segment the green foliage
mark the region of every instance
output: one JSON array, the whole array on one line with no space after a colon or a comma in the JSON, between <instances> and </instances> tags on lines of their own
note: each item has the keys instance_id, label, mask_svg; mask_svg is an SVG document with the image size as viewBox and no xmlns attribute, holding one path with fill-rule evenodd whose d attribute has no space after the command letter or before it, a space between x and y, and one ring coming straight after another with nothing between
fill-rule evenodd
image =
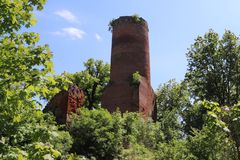
<instances>
[{"instance_id":1,"label":"green foliage","mask_svg":"<svg viewBox=\"0 0 240 160\"><path fill-rule=\"evenodd\" d=\"M185 76L185 80L192 95L192 98L195 103L191 108L187 108L184 112L185 132L193 136L191 139L192 143L197 142L196 144L191 144L188 146L201 146L200 151L192 150L197 157L201 157L200 159L220 159L225 156L225 159L240 159L240 153L239 148L240 144L239 133L239 122L232 120L238 117L237 110L235 113L231 112L237 107L225 107L228 106L234 106L239 100L239 91L240 83L239 79L240 55L240 51L239 38L235 34L227 30L220 39L218 34L212 30L211 30L203 36L199 36L189 50L187 54L188 62L188 71ZM224 155L222 150L218 149L214 149L222 142L228 140L229 144L222 144L225 146L231 146L231 149L226 149L229 153ZM208 131L213 128L206 128L205 126L210 123L221 127L224 130L219 130L215 132ZM205 136L212 137L212 139L207 140L209 144L208 147L203 141ZM229 138L218 137L223 134L227 134ZM206 117L207 112L212 118ZM207 100L203 104L203 100ZM206 157L202 157L200 156L206 155ZM209 101L212 103L205 103Z\"/></svg>"},{"instance_id":2,"label":"green foliage","mask_svg":"<svg viewBox=\"0 0 240 160\"><path fill-rule=\"evenodd\" d=\"M137 23L141 23L143 21L143 17L142 19L138 14L133 14L131 17L132 22ZM108 27L108 31L111 31L112 32L113 27L117 19L113 19L109 22Z\"/></svg>"},{"instance_id":3,"label":"green foliage","mask_svg":"<svg viewBox=\"0 0 240 160\"><path fill-rule=\"evenodd\" d=\"M238 157L238 160L240 157L240 133L239 135L240 127L239 119L240 115L240 107L239 103L235 105L230 107L226 106L221 106L217 103L216 102L212 102L204 101L204 105L208 110L208 115L213 118L212 124L213 124L221 128L223 132L224 132L228 135L229 141L232 141L235 149L233 150Z\"/></svg>"},{"instance_id":4,"label":"green foliage","mask_svg":"<svg viewBox=\"0 0 240 160\"><path fill-rule=\"evenodd\" d=\"M183 112L183 122L184 132L189 135L193 134L192 133L192 130L193 128L201 130L203 126L207 120L206 121L207 115L206 116L207 111L206 109L203 105L202 102L195 102L195 103L191 105L191 107L186 108Z\"/></svg>"},{"instance_id":5,"label":"green foliage","mask_svg":"<svg viewBox=\"0 0 240 160\"><path fill-rule=\"evenodd\" d=\"M123 142L124 148L128 148L137 143L138 144L144 145L145 147L152 148L152 149L156 148L156 143L158 143L162 139L160 131L159 124L158 123L154 123L150 120L144 120L139 113L129 112L123 114L123 126L122 126L124 131L123 134Z\"/></svg>"},{"instance_id":6,"label":"green foliage","mask_svg":"<svg viewBox=\"0 0 240 160\"><path fill-rule=\"evenodd\" d=\"M134 14L130 17L132 17L133 22L138 23L136 22L141 22L141 18L138 14Z\"/></svg>"},{"instance_id":7,"label":"green foliage","mask_svg":"<svg viewBox=\"0 0 240 160\"><path fill-rule=\"evenodd\" d=\"M140 84L141 76L139 72L137 71L132 74L131 84L135 86L138 86Z\"/></svg>"},{"instance_id":8,"label":"green foliage","mask_svg":"<svg viewBox=\"0 0 240 160\"><path fill-rule=\"evenodd\" d=\"M118 155L121 151L122 147L122 128L120 127L122 122L120 118L120 113L115 113L117 114L111 115L110 113L103 109L89 110L85 108L81 108L83 109L78 110L77 114L71 114L71 121L69 125L69 131L73 138L74 142L72 148L72 152L76 152L77 154L81 154L89 157L93 156L99 159L112 159Z\"/></svg>"},{"instance_id":9,"label":"green foliage","mask_svg":"<svg viewBox=\"0 0 240 160\"><path fill-rule=\"evenodd\" d=\"M232 105L237 103L240 99L239 91L240 81L239 82L240 74L239 70L240 64L240 51L239 38L231 32L226 30L221 39L220 40L218 34L212 30L211 30L203 36L199 36L189 50L187 54L188 62L188 71L185 76L193 96L196 99L212 101L217 102L221 105Z\"/></svg>"},{"instance_id":10,"label":"green foliage","mask_svg":"<svg viewBox=\"0 0 240 160\"><path fill-rule=\"evenodd\" d=\"M234 153L234 148L232 143L233 142L228 139L226 134L217 128L215 127L210 123L207 123L209 124L203 126L202 130L194 129L193 130L192 136L188 137L188 142L186 147L190 150L193 155L199 159L219 160L226 159L236 159Z\"/></svg>"},{"instance_id":11,"label":"green foliage","mask_svg":"<svg viewBox=\"0 0 240 160\"><path fill-rule=\"evenodd\" d=\"M18 106L20 109L14 112L8 112L1 109L9 107L12 110L12 106L8 103L7 106L2 106L3 104L0 105L1 110L0 115L0 126L3 130L0 130L1 139L0 144L0 158L5 159L17 159L17 157L22 156L28 159L44 159L45 156L50 157L60 157L62 154L67 153L71 146L72 140L70 136L67 132L63 131L59 131L59 127L55 123L53 117L47 114L43 114L42 111L34 109L29 109L24 106Z\"/></svg>"},{"instance_id":12,"label":"green foliage","mask_svg":"<svg viewBox=\"0 0 240 160\"><path fill-rule=\"evenodd\" d=\"M69 86L73 84L78 86L79 88L83 89L85 95L85 99L84 106L90 109L96 108L100 107L100 105L102 94L104 89L108 83L110 78L110 68L109 64L107 64L100 60L95 60L91 58L84 63L85 68L83 71L72 74L65 72L64 72L60 75L51 74L43 77L41 83L36 89L37 89L38 94L41 98L45 100L50 101L52 97L60 91L63 90L67 90Z\"/></svg>"},{"instance_id":13,"label":"green foliage","mask_svg":"<svg viewBox=\"0 0 240 160\"><path fill-rule=\"evenodd\" d=\"M40 159L38 160L55 159L60 158L61 154L61 153L54 149L53 150L53 146L48 144L40 143L39 142L34 144L33 144L29 146L30 151L29 151L30 153L28 158L31 159Z\"/></svg>"},{"instance_id":14,"label":"green foliage","mask_svg":"<svg viewBox=\"0 0 240 160\"><path fill-rule=\"evenodd\" d=\"M52 56L48 47L48 45L41 46L37 44L39 40L39 35L36 33L30 32L32 33L25 32L21 34L18 34L14 32L19 30L22 25L26 25L30 26L31 22L32 12L35 6L36 8L41 9L46 0L38 1L29 1L31 0L23 1L14 1L6 0L0 4L1 11L0 15L1 19L0 44L0 54L1 58L0 63L0 99L1 103L5 102L12 105L10 110L16 110L18 103L25 103L29 107L36 107L37 103L34 104L34 100L32 98L38 95L38 91L41 83L42 78L53 71L52 68L53 64L51 60ZM16 23L11 23L11 17L16 19Z\"/></svg>"},{"instance_id":15,"label":"green foliage","mask_svg":"<svg viewBox=\"0 0 240 160\"><path fill-rule=\"evenodd\" d=\"M190 107L191 106L189 97L189 93L186 89L184 83L178 83L174 80L171 80L166 83L162 85L159 86L156 92L156 96L157 116L157 121L160 122L161 128L164 133L164 136L166 141L170 141L173 139L177 138L181 138L182 135L181 130L183 126L181 124L180 119L182 119L183 113L183 111Z\"/></svg>"},{"instance_id":16,"label":"green foliage","mask_svg":"<svg viewBox=\"0 0 240 160\"><path fill-rule=\"evenodd\" d=\"M84 156L80 156L76 154L70 154L66 156L67 157L62 159L71 160L94 160L94 158L90 159L89 159Z\"/></svg>"},{"instance_id":17,"label":"green foliage","mask_svg":"<svg viewBox=\"0 0 240 160\"><path fill-rule=\"evenodd\" d=\"M95 60L91 58L86 62L84 63L85 69L84 71L78 72L74 74L66 74L66 75L70 80L73 84L75 84L80 87L84 91L85 97L85 102L84 106L88 108L89 109L98 108L100 105L102 94L104 89L108 83L110 78L110 68L109 64L105 64L103 61L99 60Z\"/></svg>"},{"instance_id":18,"label":"green foliage","mask_svg":"<svg viewBox=\"0 0 240 160\"><path fill-rule=\"evenodd\" d=\"M142 119L138 113L125 113L122 115L118 112L111 114L107 110L101 109L89 110L85 108L81 108L77 113L71 115L71 121L69 125L69 131L72 136L74 140L72 151L73 152L89 157L95 157L98 159L112 159L116 158L123 159L135 157L135 159L139 159L141 156L146 157L150 155L154 157L153 151L157 148L157 144L163 139L161 136L161 131L158 123L154 123L150 121Z\"/></svg>"},{"instance_id":19,"label":"green foliage","mask_svg":"<svg viewBox=\"0 0 240 160\"><path fill-rule=\"evenodd\" d=\"M71 147L71 139L69 134L59 130L55 123L45 119L45 115L40 111L35 109L41 108L41 105L33 98L39 94L40 87L42 84L42 78L52 71L52 65L51 58L52 56L47 46L35 46L39 38L37 34L33 33L25 33L18 35L12 32L11 35L3 37L0 41L0 57L1 55L0 66L1 70L0 77L0 127L3 128L0 132L0 137L1 141L0 146L1 150L0 157L4 159L15 159L22 157L28 159L43 159L61 157L59 156Z\"/></svg>"},{"instance_id":20,"label":"green foliage","mask_svg":"<svg viewBox=\"0 0 240 160\"><path fill-rule=\"evenodd\" d=\"M35 9L40 10L44 9L43 8L43 6L46 2L46 0L4 0L0 2L0 7L1 13L0 11L0 16L1 22L0 20L1 25L0 30L0 36L14 32L14 31L18 31L22 26L29 27L32 25L34 25L36 22L33 12Z\"/></svg>"},{"instance_id":21,"label":"green foliage","mask_svg":"<svg viewBox=\"0 0 240 160\"><path fill-rule=\"evenodd\" d=\"M42 46L38 45L39 38L39 34L26 32L19 34L17 32L22 26L29 27L36 22L33 18L33 11L36 7L40 11L45 3L45 0L35 1L37 0L26 0L22 1L18 0L5 0L0 3L1 12L0 16L1 21L0 38L0 93L0 159L5 159L9 160L14 159L58 159L70 149L72 141L69 133L60 130L59 126L55 124L53 117L47 114L43 114L39 109L42 106L36 101L36 96L40 95L39 91L44 82L42 80L49 74L53 72L52 68L53 64L51 60L52 56L47 44Z\"/></svg>"},{"instance_id":22,"label":"green foliage","mask_svg":"<svg viewBox=\"0 0 240 160\"><path fill-rule=\"evenodd\" d=\"M158 148L156 152L156 159L167 160L197 160L197 159L190 151L187 147L186 141L184 140L172 140L172 141L161 143L158 144Z\"/></svg>"},{"instance_id":23,"label":"green foliage","mask_svg":"<svg viewBox=\"0 0 240 160\"><path fill-rule=\"evenodd\" d=\"M109 22L108 27L108 31L111 31L112 33L112 27L113 29L114 21L117 19L113 19Z\"/></svg>"},{"instance_id":24,"label":"green foliage","mask_svg":"<svg viewBox=\"0 0 240 160\"><path fill-rule=\"evenodd\" d=\"M38 88L41 81L42 77L46 75L47 73L52 72L52 65L51 58L52 56L49 49L47 45L43 46L35 46L39 39L39 36L35 33L26 33L26 32L20 35L14 34L10 36L6 36L0 39L0 51L1 60L0 67L1 71L0 76L0 87L1 99L6 99L10 91L16 92L17 89L21 90L21 95L27 95L30 97L36 96L35 88Z\"/></svg>"},{"instance_id":25,"label":"green foliage","mask_svg":"<svg viewBox=\"0 0 240 160\"><path fill-rule=\"evenodd\" d=\"M39 85L40 86L34 89L37 89L38 94L41 99L45 100L50 101L53 97L54 96L62 90L68 90L69 86L73 83L69 78L69 74L65 72L60 75L53 74L43 77L41 82L43 82Z\"/></svg>"},{"instance_id":26,"label":"green foliage","mask_svg":"<svg viewBox=\"0 0 240 160\"><path fill-rule=\"evenodd\" d=\"M127 159L132 160L155 160L155 156L154 152L145 147L144 145L135 144L130 147L132 148L124 149L120 159L121 160L129 160Z\"/></svg>"}]
</instances>

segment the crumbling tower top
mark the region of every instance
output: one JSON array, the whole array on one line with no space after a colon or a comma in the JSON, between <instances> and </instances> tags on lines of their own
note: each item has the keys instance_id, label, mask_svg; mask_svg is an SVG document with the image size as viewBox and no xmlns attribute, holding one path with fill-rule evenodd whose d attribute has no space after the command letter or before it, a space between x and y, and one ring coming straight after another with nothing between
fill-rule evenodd
<instances>
[{"instance_id":1,"label":"crumbling tower top","mask_svg":"<svg viewBox=\"0 0 240 160\"><path fill-rule=\"evenodd\" d=\"M112 38L111 71L111 81L122 81L122 80L126 81L134 72L138 71L147 81L150 85L150 70L149 49L148 28L148 24L143 18L136 16L122 16L117 19L110 22L110 26L112 31Z\"/></svg>"},{"instance_id":2,"label":"crumbling tower top","mask_svg":"<svg viewBox=\"0 0 240 160\"><path fill-rule=\"evenodd\" d=\"M110 27L114 28L115 27L121 25L125 25L131 23L136 24L140 26L140 25L146 27L148 31L148 25L146 21L147 20L145 20L141 17L139 17L134 15L132 16L121 16L117 19L113 19L110 23Z\"/></svg>"}]
</instances>

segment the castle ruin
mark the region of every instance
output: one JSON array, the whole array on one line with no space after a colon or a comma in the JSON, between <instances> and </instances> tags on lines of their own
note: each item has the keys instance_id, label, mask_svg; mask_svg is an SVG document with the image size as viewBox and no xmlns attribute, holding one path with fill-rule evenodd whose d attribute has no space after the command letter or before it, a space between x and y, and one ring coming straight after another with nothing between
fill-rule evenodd
<instances>
[{"instance_id":1,"label":"castle ruin","mask_svg":"<svg viewBox=\"0 0 240 160\"><path fill-rule=\"evenodd\" d=\"M148 33L148 27L147 23L143 18L131 16L123 16L111 22L112 36L111 65L110 74L110 81L104 91L102 98L102 106L107 108L108 111L113 112L118 109L122 112L139 112L145 117L151 117L156 121L155 95L151 86L150 71L149 44ZM55 115L57 123L63 124L67 122L69 113L77 111L75 109L82 107L84 100L84 94L82 90L76 86L70 86L67 92L63 90L54 96L44 109L45 112L51 112ZM134 73L140 77L135 83L133 77Z\"/></svg>"},{"instance_id":2,"label":"castle ruin","mask_svg":"<svg viewBox=\"0 0 240 160\"><path fill-rule=\"evenodd\" d=\"M154 92L151 86L150 71L149 44L148 31L148 27L147 23L143 18L131 16L123 16L111 22L112 36L111 65L110 76L110 81L103 94L102 101L102 106L107 108L111 113L117 110L118 107L121 112L137 112L142 113L146 117L153 117L154 120L156 115L154 108L155 102L155 97ZM132 83L133 74L137 72L140 74L139 84L137 86Z\"/></svg>"}]
</instances>

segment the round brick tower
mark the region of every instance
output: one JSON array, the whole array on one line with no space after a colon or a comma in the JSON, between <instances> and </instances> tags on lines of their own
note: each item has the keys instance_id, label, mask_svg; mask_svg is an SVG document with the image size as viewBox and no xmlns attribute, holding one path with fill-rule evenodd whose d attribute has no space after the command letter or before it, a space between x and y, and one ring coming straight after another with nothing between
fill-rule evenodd
<instances>
[{"instance_id":1,"label":"round brick tower","mask_svg":"<svg viewBox=\"0 0 240 160\"><path fill-rule=\"evenodd\" d=\"M140 17L138 21L134 20L131 16L125 16L119 18L113 22L112 35L112 44L111 67L111 81L127 80L131 74L137 71L150 83L150 76L149 53L149 48L148 31L148 27L147 22Z\"/></svg>"},{"instance_id":2,"label":"round brick tower","mask_svg":"<svg viewBox=\"0 0 240 160\"><path fill-rule=\"evenodd\" d=\"M151 116L153 111L154 101L154 94L151 86L150 77L150 65L149 50L148 27L147 22L142 18L137 17L133 16L122 16L112 22L112 44L111 59L110 82L104 92L102 99L102 105L112 112L119 108L121 112L130 111L136 112L140 112L147 116ZM138 71L141 76L140 80L138 85L132 85L132 74Z\"/></svg>"}]
</instances>

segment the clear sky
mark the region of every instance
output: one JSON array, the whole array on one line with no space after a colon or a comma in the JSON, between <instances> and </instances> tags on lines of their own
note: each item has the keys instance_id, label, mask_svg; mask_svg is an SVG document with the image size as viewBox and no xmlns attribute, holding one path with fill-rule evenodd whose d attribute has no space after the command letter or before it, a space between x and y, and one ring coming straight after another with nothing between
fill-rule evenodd
<instances>
[{"instance_id":1,"label":"clear sky","mask_svg":"<svg viewBox=\"0 0 240 160\"><path fill-rule=\"evenodd\" d=\"M221 34L227 29L231 30L238 36L240 32L240 0L48 0L44 10L40 12L36 12L36 16L38 20L38 24L30 29L39 33L41 37L41 44L49 44L53 55L53 59L55 66L55 71L59 74L65 71L72 73L83 70L83 62L90 58L99 59L104 61L110 63L111 47L111 32L108 31L108 24L112 18L117 18L120 16L137 14L143 17L148 23L149 27L149 31L151 66L151 76L153 89L157 89L158 85L174 78L178 81L183 80L187 65L186 55L187 50L198 35L202 35L211 28Z\"/></svg>"}]
</instances>

